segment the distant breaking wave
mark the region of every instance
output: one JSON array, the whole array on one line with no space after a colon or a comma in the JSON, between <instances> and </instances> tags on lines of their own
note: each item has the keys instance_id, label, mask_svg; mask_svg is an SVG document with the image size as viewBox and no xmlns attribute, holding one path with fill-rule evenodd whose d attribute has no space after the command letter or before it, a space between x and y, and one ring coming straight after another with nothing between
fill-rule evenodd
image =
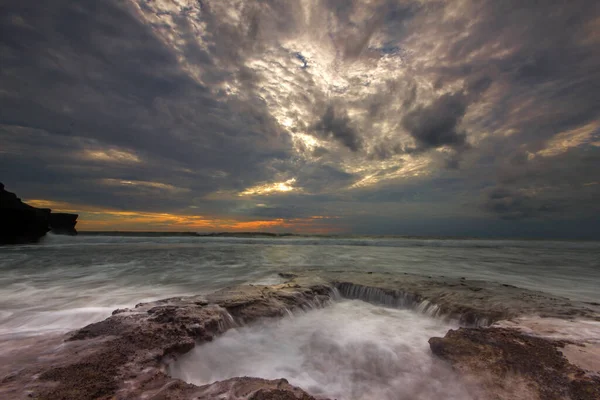
<instances>
[{"instance_id":1,"label":"distant breaking wave","mask_svg":"<svg viewBox=\"0 0 600 400\"><path fill-rule=\"evenodd\" d=\"M39 243L46 246L67 245L141 244L162 243L196 244L225 243L248 245L259 244L266 245L345 246L402 247L474 248L489 249L514 248L547 248L550 242L553 248L573 248L592 249L600 251L600 242L591 241L585 242L530 240L507 240L436 238L416 238L369 236L350 237L338 236L310 236L286 234L279 236L273 236L264 233L246 234L241 237L228 234L210 235L202 235L184 232L179 233L159 232L102 232L84 233L74 237L49 234Z\"/></svg>"}]
</instances>

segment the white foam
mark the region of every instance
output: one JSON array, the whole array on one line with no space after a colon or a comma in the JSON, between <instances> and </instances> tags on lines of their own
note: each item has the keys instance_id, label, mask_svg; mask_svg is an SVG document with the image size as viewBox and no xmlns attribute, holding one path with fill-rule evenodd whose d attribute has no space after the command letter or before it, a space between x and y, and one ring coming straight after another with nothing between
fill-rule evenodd
<instances>
[{"instance_id":1,"label":"white foam","mask_svg":"<svg viewBox=\"0 0 600 400\"><path fill-rule=\"evenodd\" d=\"M429 337L444 335L451 326L439 320L435 320L411 311L379 307L357 300L345 300L328 307L274 321L268 321L252 326L231 330L213 342L197 347L171 366L171 374L194 384L205 384L238 376L251 376L271 379L284 378L315 395L344 400L461 399L470 399L469 394L449 367L432 356L428 343Z\"/></svg>"},{"instance_id":2,"label":"white foam","mask_svg":"<svg viewBox=\"0 0 600 400\"><path fill-rule=\"evenodd\" d=\"M52 311L30 312L22 312L17 315L14 313L12 318L6 318L0 326L0 336L6 337L18 337L66 332L102 320L111 315L112 311L118 307L84 307L69 309Z\"/></svg>"}]
</instances>

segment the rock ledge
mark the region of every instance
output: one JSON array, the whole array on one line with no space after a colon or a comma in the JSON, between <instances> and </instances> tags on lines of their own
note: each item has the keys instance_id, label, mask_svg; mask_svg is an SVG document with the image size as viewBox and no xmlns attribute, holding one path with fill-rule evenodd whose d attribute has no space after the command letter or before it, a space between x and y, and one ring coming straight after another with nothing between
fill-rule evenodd
<instances>
[{"instance_id":1,"label":"rock ledge","mask_svg":"<svg viewBox=\"0 0 600 400\"><path fill-rule=\"evenodd\" d=\"M53 213L50 209L44 208L37 208L22 202L14 193L6 191L3 184L0 182L0 220L2 223L0 226L0 244L15 244L36 242L50 231L57 234L64 234L73 235L77 234L75 227L78 216L77 214L59 213Z\"/></svg>"},{"instance_id":2,"label":"rock ledge","mask_svg":"<svg viewBox=\"0 0 600 400\"><path fill-rule=\"evenodd\" d=\"M590 324L598 324L598 310L593 306L504 285L468 280L371 273L347 273L341 271L310 275L282 274L288 283L271 286L248 285L227 288L205 296L178 297L137 305L133 308L115 310L110 318L70 333L61 343L32 362L14 366L8 374L0 378L0 399L157 399L290 400L317 400L313 396L285 381L242 377L198 387L170 377L166 372L168 363L197 345L211 340L229 329L264 318L281 317L292 311L325 306L339 295L397 307L408 307L434 316L459 320L465 327L449 331L444 338L431 338L429 342L433 353L451 364L474 389L476 399L540 399L591 400L600 398L600 371L587 370L573 363L563 355L564 348L587 345L545 336L530 323L527 332L524 316L535 314L546 318L537 318L544 321L560 321L568 326L586 317Z\"/></svg>"}]
</instances>

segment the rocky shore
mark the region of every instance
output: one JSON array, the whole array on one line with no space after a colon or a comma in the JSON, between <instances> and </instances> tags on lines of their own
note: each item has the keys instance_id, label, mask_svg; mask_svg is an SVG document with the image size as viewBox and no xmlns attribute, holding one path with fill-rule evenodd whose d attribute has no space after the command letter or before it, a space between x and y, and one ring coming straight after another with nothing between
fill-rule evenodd
<instances>
[{"instance_id":1,"label":"rocky shore","mask_svg":"<svg viewBox=\"0 0 600 400\"><path fill-rule=\"evenodd\" d=\"M12 366L0 379L0 397L4 399L195 399L310 400L316 398L284 380L267 380L251 377L241 377L198 387L170 377L167 373L169 363L178 356L234 327L252 323L261 318L280 318L291 312L325 306L340 296L356 298L389 306L411 308L432 316L460 321L462 328L449 331L444 338L428 338L433 354L447 361L473 389L474 399L562 399L583 400L600 398L600 366L586 361L585 354L594 358L600 338L588 337L566 340L560 338L561 322L566 326L584 321L596 325L600 319L599 305L576 302L522 289L480 281L372 273L348 273L340 271L311 275L282 274L287 283L269 286L239 286L225 289L206 296L179 297L138 305L134 308L115 310L111 317L71 333L30 362ZM569 346L581 351L564 351ZM542 326L553 329L537 329Z\"/></svg>"},{"instance_id":2,"label":"rocky shore","mask_svg":"<svg viewBox=\"0 0 600 400\"><path fill-rule=\"evenodd\" d=\"M491 327L470 329L463 328L449 331L444 338L431 338L429 342L433 353L451 363L460 373L480 390L480 395L494 394L486 397L502 399L568 399L579 400L600 398L600 376L587 371L570 362L561 351L570 342L551 340L543 337L528 335L513 329Z\"/></svg>"},{"instance_id":3,"label":"rocky shore","mask_svg":"<svg viewBox=\"0 0 600 400\"><path fill-rule=\"evenodd\" d=\"M77 214L61 213L55 213L50 209L33 207L23 202L13 193L5 190L4 185L0 182L0 219L2 223L0 226L0 244L14 244L36 242L50 231L57 234L62 234L73 235L77 234L75 227L78 216Z\"/></svg>"}]
</instances>

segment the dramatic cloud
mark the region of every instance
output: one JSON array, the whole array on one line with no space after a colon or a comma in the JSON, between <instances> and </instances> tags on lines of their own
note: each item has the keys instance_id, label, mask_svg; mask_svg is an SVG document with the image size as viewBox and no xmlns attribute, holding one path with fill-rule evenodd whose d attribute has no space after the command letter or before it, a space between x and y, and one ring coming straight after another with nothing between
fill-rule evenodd
<instances>
[{"instance_id":1,"label":"dramatic cloud","mask_svg":"<svg viewBox=\"0 0 600 400\"><path fill-rule=\"evenodd\" d=\"M546 201L546 203L540 202L524 193L513 192L504 188L495 188L489 193L486 205L490 212L497 213L502 219L521 219L542 216L545 214L558 211L560 209Z\"/></svg>"},{"instance_id":2,"label":"dramatic cloud","mask_svg":"<svg viewBox=\"0 0 600 400\"><path fill-rule=\"evenodd\" d=\"M67 1L1 0L0 12L0 181L26 199L84 208L97 228L146 226L155 229L249 229L416 234L481 233L484 226L501 234L512 234L522 227L535 234L593 223L600 212L596 199L600 196L600 10L593 0L549 1L520 0L443 2L436 0L201 0L145 0ZM600 235L590 227L589 236Z\"/></svg>"},{"instance_id":3,"label":"dramatic cloud","mask_svg":"<svg viewBox=\"0 0 600 400\"><path fill-rule=\"evenodd\" d=\"M337 116L334 107L330 105L327 109L322 117L316 125L315 130L323 137L328 138L332 138L339 141L349 149L355 152L359 150L361 146L361 140L356 131L349 125L351 124L347 114L337 111Z\"/></svg>"},{"instance_id":4,"label":"dramatic cloud","mask_svg":"<svg viewBox=\"0 0 600 400\"><path fill-rule=\"evenodd\" d=\"M425 150L431 148L438 148L444 146L459 148L465 146L466 136L465 132L457 132L457 126L464 116L467 106L465 97L461 94L445 94L426 107L421 106L405 115L403 122L404 126L417 143L417 150Z\"/></svg>"}]
</instances>

